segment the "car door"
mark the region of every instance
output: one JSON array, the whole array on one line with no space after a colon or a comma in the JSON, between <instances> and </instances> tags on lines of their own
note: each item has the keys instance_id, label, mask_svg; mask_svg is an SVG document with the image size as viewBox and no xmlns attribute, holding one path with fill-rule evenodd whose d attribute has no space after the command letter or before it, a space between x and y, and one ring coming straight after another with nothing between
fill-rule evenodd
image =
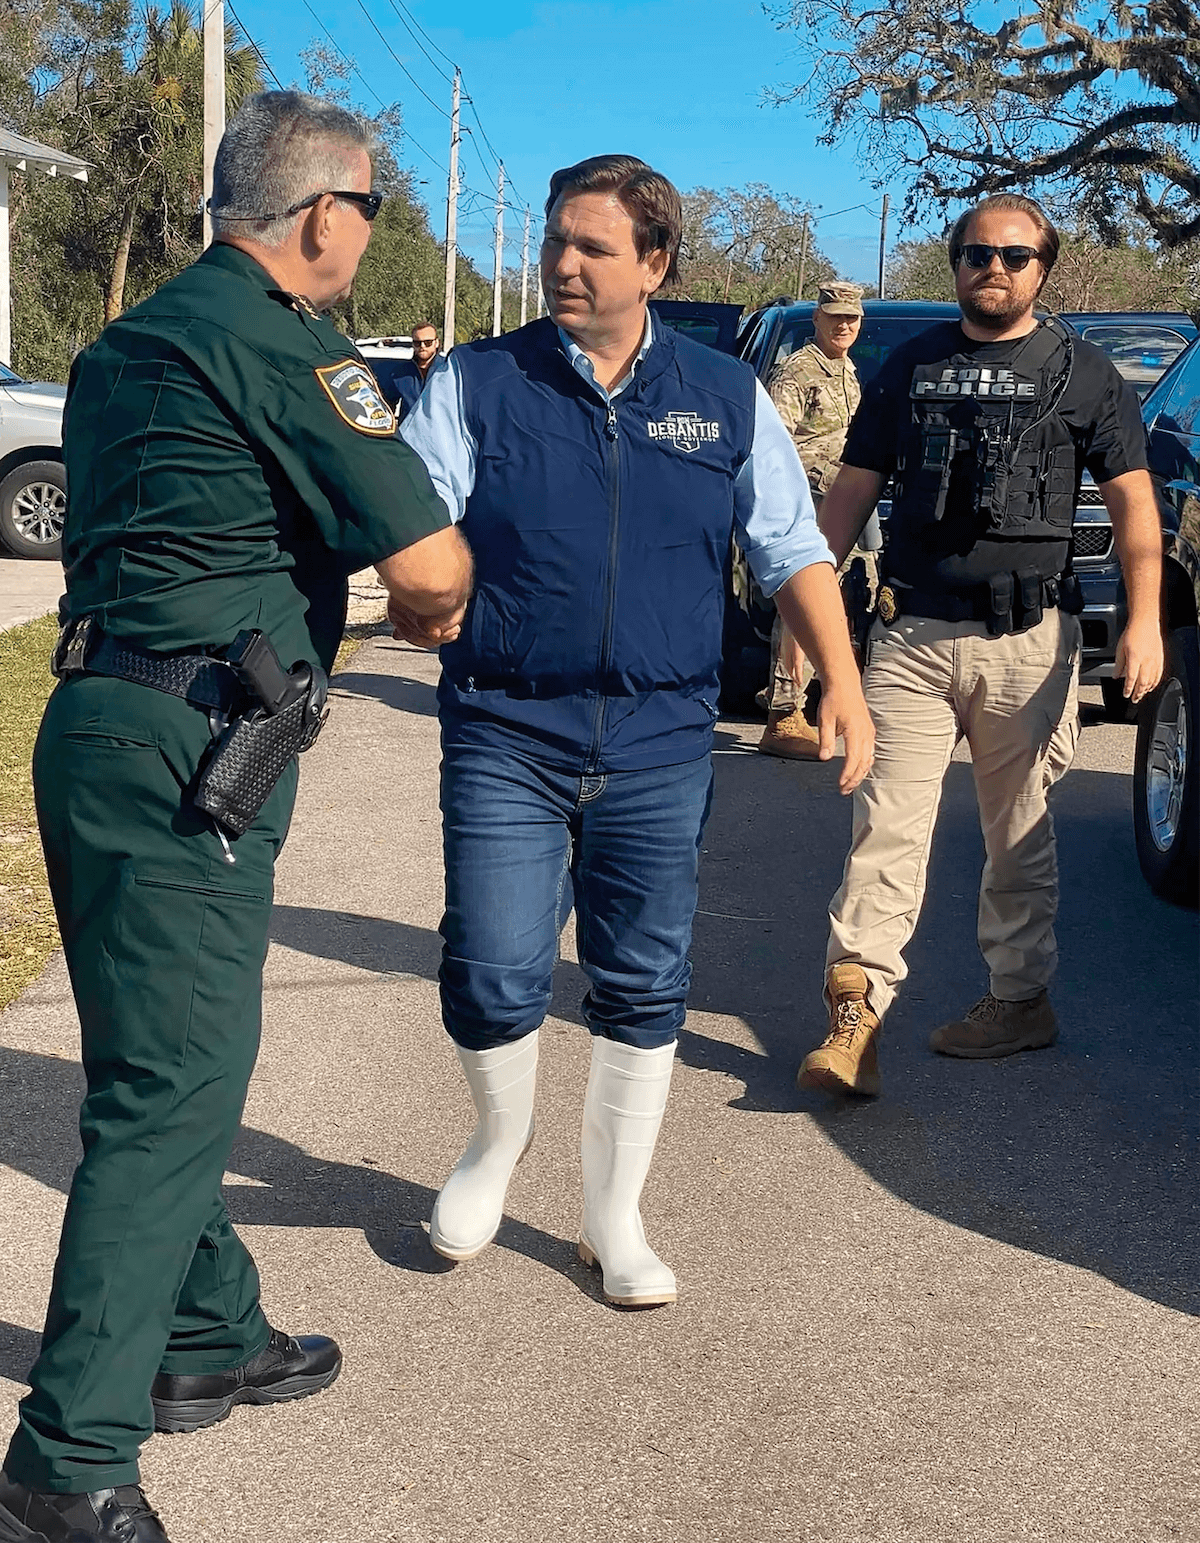
<instances>
[{"instance_id":1,"label":"car door","mask_svg":"<svg viewBox=\"0 0 1200 1543\"><path fill-rule=\"evenodd\" d=\"M1196 341L1146 402L1148 459L1163 517L1167 556L1180 564L1190 578L1200 611L1200 532L1197 528L1197 511L1200 507L1200 341Z\"/></svg>"}]
</instances>

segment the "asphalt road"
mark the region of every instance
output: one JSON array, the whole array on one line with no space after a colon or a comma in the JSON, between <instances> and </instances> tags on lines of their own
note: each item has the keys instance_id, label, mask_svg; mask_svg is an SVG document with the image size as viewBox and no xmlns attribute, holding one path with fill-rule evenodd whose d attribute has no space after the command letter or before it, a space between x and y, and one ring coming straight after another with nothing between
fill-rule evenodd
<instances>
[{"instance_id":1,"label":"asphalt road","mask_svg":"<svg viewBox=\"0 0 1200 1543\"><path fill-rule=\"evenodd\" d=\"M1153 899L1138 874L1129 826L1131 728L1088 721L1076 767L1055 795L1064 885L1056 1004L1064 1032L1054 1049L995 1063L952 1062L926 1053L927 1031L986 986L972 934L981 849L967 763L952 766L910 981L886 1028L881 1100L848 1106L794 1089L796 1064L823 1032L819 993L826 903L838 880L850 821L831 768L773 762L751 750L759 725L721 724L695 947L695 987L667 1117L643 1207L649 1237L680 1277L679 1305L636 1315L608 1308L574 1252L579 1206L578 1133L589 1047L577 1013L583 984L566 937L553 1019L545 1027L537 1141L515 1178L498 1243L476 1262L452 1268L432 1254L422 1224L470 1128L468 1095L438 1022L435 981L440 881L432 659L378 639L338 678L331 724L306 760L294 826L280 865L262 1052L227 1181L230 1212L258 1257L269 1315L286 1330L334 1332L347 1351L344 1375L326 1395L284 1409L239 1411L214 1431L149 1443L144 1478L175 1543L393 1543L634 1543L1018 1543L1196 1543L1200 1538L1197 917ZM60 959L0 1023L0 1424L11 1415L36 1346L66 1185L75 1159L76 1028Z\"/></svg>"}]
</instances>

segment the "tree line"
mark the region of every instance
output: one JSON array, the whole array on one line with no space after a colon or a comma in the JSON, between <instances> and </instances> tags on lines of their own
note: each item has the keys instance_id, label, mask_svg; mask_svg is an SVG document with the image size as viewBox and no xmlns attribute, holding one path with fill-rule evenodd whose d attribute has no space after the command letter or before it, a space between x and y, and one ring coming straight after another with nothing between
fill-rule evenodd
<instances>
[{"instance_id":1,"label":"tree line","mask_svg":"<svg viewBox=\"0 0 1200 1543\"><path fill-rule=\"evenodd\" d=\"M106 322L146 297L202 251L203 52L199 8L177 0L169 8L135 7L131 0L6 0L0 11L0 124L19 134L80 157L91 165L87 183L16 172L10 178L11 287L13 319L13 368L26 377L64 381L74 355L95 338ZM381 142L375 181L387 194L351 296L334 319L353 337L405 332L420 319L440 320L444 294L444 250L402 164L403 134L400 108L396 104L371 118ZM267 85L257 51L230 25L226 35L226 109L231 115L245 96ZM457 276L459 339L491 329L491 287L460 254ZM304 53L305 87L349 104L350 62L315 43Z\"/></svg>"},{"instance_id":2,"label":"tree line","mask_svg":"<svg viewBox=\"0 0 1200 1543\"><path fill-rule=\"evenodd\" d=\"M1200 20L1181 0L1086 8L1059 0L1033 0L1027 12L989 33L965 12L949 13L933 0L898 0L885 12L860 0L795 0L776 12L781 27L797 29L810 73L774 98L824 104L826 144L856 139L866 164L909 181L909 221L1009 186L1042 194L1064 230L1063 251L1045 296L1057 310L1200 308L1200 165L1192 148L1200 115ZM122 0L5 0L0 12L0 125L90 162L88 183L14 173L11 179L13 367L29 377L64 380L73 357L111 318L148 295L201 251L203 53L198 8L179 0L164 8ZM742 188L697 188L685 194L680 297L757 307L781 295L808 299L837 271L816 241L816 210L805 198L754 183ZM351 336L395 334L442 315L445 254L405 167L401 108L396 103L371 117L381 141L376 183L388 193L350 298L334 317ZM896 298L953 298L943 240L900 242L889 257L888 294ZM491 332L492 283L459 254L456 341ZM303 51L304 87L349 105L352 62L320 42ZM263 61L233 25L226 38L227 110L265 85ZM519 320L519 271L508 270L502 288L502 326ZM1130 76L1140 80L1145 101L1131 118ZM536 273L528 311L536 315Z\"/></svg>"}]
</instances>

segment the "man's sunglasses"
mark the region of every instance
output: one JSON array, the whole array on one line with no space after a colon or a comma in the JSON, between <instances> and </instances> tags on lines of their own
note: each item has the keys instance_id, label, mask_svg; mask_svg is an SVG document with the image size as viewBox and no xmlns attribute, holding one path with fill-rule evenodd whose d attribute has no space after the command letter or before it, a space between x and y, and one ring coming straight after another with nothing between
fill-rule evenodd
<instances>
[{"instance_id":1,"label":"man's sunglasses","mask_svg":"<svg viewBox=\"0 0 1200 1543\"><path fill-rule=\"evenodd\" d=\"M287 218L314 206L321 198L328 196L352 202L359 206L364 218L369 222L373 221L379 212L385 197L382 192L375 191L363 192L343 190L322 190L309 195L306 199L283 211L261 213L249 215L225 216L219 210L213 211L211 199L206 206L210 213L215 213L218 219L234 219L264 222Z\"/></svg>"},{"instance_id":2,"label":"man's sunglasses","mask_svg":"<svg viewBox=\"0 0 1200 1543\"><path fill-rule=\"evenodd\" d=\"M1021 272L1032 259L1040 259L1040 253L1037 248L1021 245L997 246L975 243L963 245L960 255L969 268L981 270L989 268L996 254L1000 256L1004 267L1011 272Z\"/></svg>"}]
</instances>

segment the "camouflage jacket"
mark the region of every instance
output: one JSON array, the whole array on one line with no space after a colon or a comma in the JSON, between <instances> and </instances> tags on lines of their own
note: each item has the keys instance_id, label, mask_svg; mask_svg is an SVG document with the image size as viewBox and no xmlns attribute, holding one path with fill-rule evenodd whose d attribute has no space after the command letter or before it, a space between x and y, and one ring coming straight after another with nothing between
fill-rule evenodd
<instances>
[{"instance_id":1,"label":"camouflage jacket","mask_svg":"<svg viewBox=\"0 0 1200 1543\"><path fill-rule=\"evenodd\" d=\"M808 343L773 370L767 388L797 447L814 493L825 493L836 476L852 416L859 405L861 392L854 364L848 357L842 360L829 359L813 341Z\"/></svg>"}]
</instances>

